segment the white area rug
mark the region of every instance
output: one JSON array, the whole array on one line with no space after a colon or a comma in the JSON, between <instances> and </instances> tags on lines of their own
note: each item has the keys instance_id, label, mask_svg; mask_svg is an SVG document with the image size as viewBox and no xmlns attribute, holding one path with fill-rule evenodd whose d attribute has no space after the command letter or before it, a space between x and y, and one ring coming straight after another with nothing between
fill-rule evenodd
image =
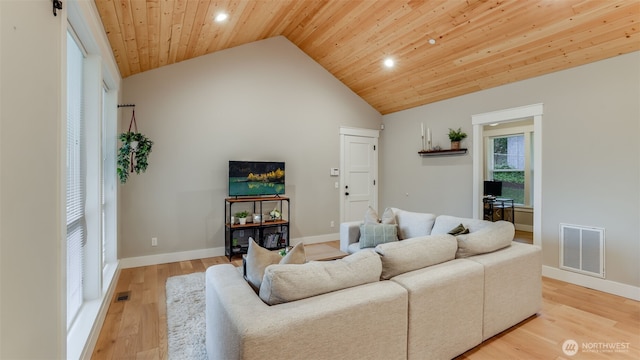
<instances>
[{"instance_id":1,"label":"white area rug","mask_svg":"<svg viewBox=\"0 0 640 360\"><path fill-rule=\"evenodd\" d=\"M207 359L205 343L205 279L204 272L189 274L167 278L166 287L167 317L168 331L168 358L172 360L203 360Z\"/></svg>"}]
</instances>

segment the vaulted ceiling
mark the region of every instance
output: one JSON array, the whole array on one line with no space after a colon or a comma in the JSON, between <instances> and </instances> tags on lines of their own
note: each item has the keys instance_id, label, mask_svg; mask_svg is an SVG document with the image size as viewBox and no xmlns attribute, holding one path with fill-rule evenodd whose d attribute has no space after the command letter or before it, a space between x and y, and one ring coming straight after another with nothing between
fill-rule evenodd
<instances>
[{"instance_id":1,"label":"vaulted ceiling","mask_svg":"<svg viewBox=\"0 0 640 360\"><path fill-rule=\"evenodd\" d=\"M149 70L247 43L280 35L287 38L381 113L385 114L608 58L640 49L640 0L634 0L281 0L95 0L101 18L122 76L126 77ZM229 15L227 21L215 22L214 17L223 11ZM395 66L387 69L383 64L385 58L395 59Z\"/></svg>"}]
</instances>

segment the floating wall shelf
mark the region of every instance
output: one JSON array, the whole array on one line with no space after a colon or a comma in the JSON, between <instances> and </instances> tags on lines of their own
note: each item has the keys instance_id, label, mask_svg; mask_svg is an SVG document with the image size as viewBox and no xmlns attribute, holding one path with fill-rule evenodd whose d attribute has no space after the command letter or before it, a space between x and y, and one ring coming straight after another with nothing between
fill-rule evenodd
<instances>
[{"instance_id":1,"label":"floating wall shelf","mask_svg":"<svg viewBox=\"0 0 640 360\"><path fill-rule=\"evenodd\" d=\"M462 149L452 150L429 150L431 151L423 150L417 153L421 156L442 156L459 155L463 155L467 153L467 149L465 148L460 148Z\"/></svg>"}]
</instances>

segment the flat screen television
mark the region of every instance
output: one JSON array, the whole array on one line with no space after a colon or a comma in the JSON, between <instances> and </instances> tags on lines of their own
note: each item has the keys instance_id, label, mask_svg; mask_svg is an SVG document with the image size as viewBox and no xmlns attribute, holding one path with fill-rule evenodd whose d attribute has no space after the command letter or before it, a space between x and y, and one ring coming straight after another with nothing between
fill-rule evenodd
<instances>
[{"instance_id":1,"label":"flat screen television","mask_svg":"<svg viewBox=\"0 0 640 360\"><path fill-rule=\"evenodd\" d=\"M279 195L285 193L285 162L251 161L229 161L229 196L248 196Z\"/></svg>"},{"instance_id":2,"label":"flat screen television","mask_svg":"<svg viewBox=\"0 0 640 360\"><path fill-rule=\"evenodd\" d=\"M500 181L484 181L484 195L487 196L502 196L502 182Z\"/></svg>"}]
</instances>

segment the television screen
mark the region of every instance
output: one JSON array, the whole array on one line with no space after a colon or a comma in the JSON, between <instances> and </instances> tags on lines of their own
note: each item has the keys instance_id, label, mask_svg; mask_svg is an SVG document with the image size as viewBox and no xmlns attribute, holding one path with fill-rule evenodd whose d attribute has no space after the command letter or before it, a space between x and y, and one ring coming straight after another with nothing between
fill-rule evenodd
<instances>
[{"instance_id":1,"label":"television screen","mask_svg":"<svg viewBox=\"0 0 640 360\"><path fill-rule=\"evenodd\" d=\"M247 161L229 161L229 196L249 196L272 195L285 194L285 162Z\"/></svg>"},{"instance_id":2,"label":"television screen","mask_svg":"<svg viewBox=\"0 0 640 360\"><path fill-rule=\"evenodd\" d=\"M502 182L500 181L484 181L484 195L487 196L502 196Z\"/></svg>"}]
</instances>

